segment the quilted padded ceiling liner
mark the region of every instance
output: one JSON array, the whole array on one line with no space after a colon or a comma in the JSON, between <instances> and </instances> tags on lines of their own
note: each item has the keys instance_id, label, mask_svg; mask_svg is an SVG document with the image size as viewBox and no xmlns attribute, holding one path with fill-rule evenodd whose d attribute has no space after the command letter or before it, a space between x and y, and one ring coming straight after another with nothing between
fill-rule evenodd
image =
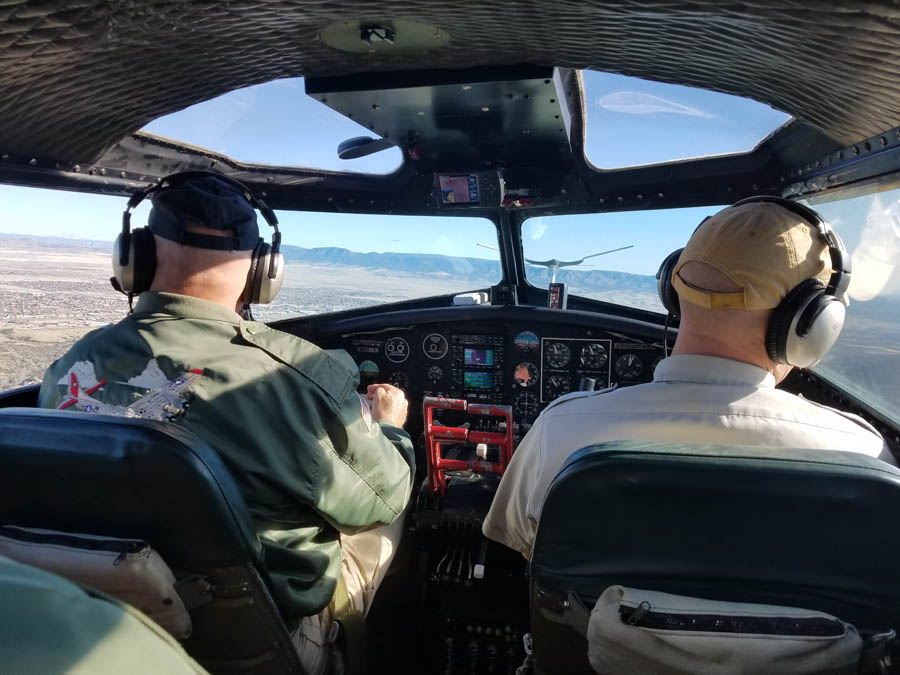
<instances>
[{"instance_id":1,"label":"quilted padded ceiling liner","mask_svg":"<svg viewBox=\"0 0 900 675\"><path fill-rule=\"evenodd\" d=\"M742 2L647 0L557 0L543 3L525 0L384 0L373 15L370 3L341 0L246 0L222 1L124 0L108 3L91 0L0 0L0 151L67 160L93 161L111 144L155 118L235 88L286 76L342 74L367 71L529 62L615 72L727 92L765 101L807 122L845 146L900 125L900 0L875 1L747 0ZM325 45L316 38L321 29L338 20L395 17L439 26L451 33L450 46L434 52L403 57L344 54Z\"/></svg>"}]
</instances>

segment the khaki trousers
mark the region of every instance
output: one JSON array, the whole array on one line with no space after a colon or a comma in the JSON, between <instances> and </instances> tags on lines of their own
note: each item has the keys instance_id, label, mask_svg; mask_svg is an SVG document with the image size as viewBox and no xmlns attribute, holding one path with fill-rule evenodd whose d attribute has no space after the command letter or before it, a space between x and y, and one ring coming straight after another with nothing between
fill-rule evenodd
<instances>
[{"instance_id":1,"label":"khaki trousers","mask_svg":"<svg viewBox=\"0 0 900 675\"><path fill-rule=\"evenodd\" d=\"M358 534L341 536L342 560L342 574L350 599L351 608L367 616L378 587L386 574L403 534L406 517L406 510L393 524ZM292 636L293 642L303 664L309 675L323 675L328 665L328 635L333 620L327 607L319 613L303 618Z\"/></svg>"}]
</instances>

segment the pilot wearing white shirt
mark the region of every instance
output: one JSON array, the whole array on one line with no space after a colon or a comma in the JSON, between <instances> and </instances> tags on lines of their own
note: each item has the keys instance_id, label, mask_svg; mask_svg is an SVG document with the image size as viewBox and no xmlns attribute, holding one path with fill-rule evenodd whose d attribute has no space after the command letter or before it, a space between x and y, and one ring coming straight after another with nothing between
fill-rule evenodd
<instances>
[{"instance_id":1,"label":"pilot wearing white shirt","mask_svg":"<svg viewBox=\"0 0 900 675\"><path fill-rule=\"evenodd\" d=\"M810 211L776 198L753 198L722 210L699 226L683 251L672 254L662 266L660 292L668 309L682 317L672 356L658 363L652 383L606 392L576 393L557 400L543 412L514 453L483 526L484 535L529 556L546 492L568 457L580 448L603 441L640 440L762 446L854 451L894 462L879 432L861 419L774 388L796 366L806 367L818 361L835 341L843 322L850 267L839 239Z\"/></svg>"}]
</instances>

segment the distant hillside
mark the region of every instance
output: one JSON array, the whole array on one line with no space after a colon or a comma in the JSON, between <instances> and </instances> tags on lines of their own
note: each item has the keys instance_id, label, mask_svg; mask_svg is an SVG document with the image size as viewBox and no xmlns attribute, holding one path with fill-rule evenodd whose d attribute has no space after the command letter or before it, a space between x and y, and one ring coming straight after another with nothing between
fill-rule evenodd
<instances>
[{"instance_id":1,"label":"distant hillside","mask_svg":"<svg viewBox=\"0 0 900 675\"><path fill-rule=\"evenodd\" d=\"M35 248L87 249L94 251L111 251L111 242L65 238L53 236L39 236L9 233L0 233L0 246L9 247L10 243L18 247Z\"/></svg>"},{"instance_id":2,"label":"distant hillside","mask_svg":"<svg viewBox=\"0 0 900 675\"><path fill-rule=\"evenodd\" d=\"M485 259L428 254L396 253L363 253L336 247L306 248L284 244L282 248L287 263L308 263L384 270L398 274L444 279L491 282L501 279L500 262ZM656 294L656 283L653 276L601 270L564 270L559 271L558 280L569 284L572 290L584 292L625 291ZM76 249L95 251L109 251L112 243L101 241L0 233L0 246L16 246ZM527 264L526 271L529 280L537 286L546 287L549 281L549 270Z\"/></svg>"}]
</instances>

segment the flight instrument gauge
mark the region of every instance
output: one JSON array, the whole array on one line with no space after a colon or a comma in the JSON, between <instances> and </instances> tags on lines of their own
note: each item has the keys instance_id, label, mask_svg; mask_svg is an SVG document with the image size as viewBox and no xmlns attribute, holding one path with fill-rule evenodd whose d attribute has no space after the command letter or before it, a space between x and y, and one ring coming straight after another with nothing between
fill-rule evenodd
<instances>
[{"instance_id":1,"label":"flight instrument gauge","mask_svg":"<svg viewBox=\"0 0 900 675\"><path fill-rule=\"evenodd\" d=\"M547 356L548 364L554 368L563 368L569 363L571 356L569 348L563 342L553 342L548 345L547 350Z\"/></svg>"},{"instance_id":2,"label":"flight instrument gauge","mask_svg":"<svg viewBox=\"0 0 900 675\"><path fill-rule=\"evenodd\" d=\"M616 360L615 367L616 372L622 379L634 379L638 378L643 370L643 362L637 355L630 353L625 353Z\"/></svg>"},{"instance_id":3,"label":"flight instrument gauge","mask_svg":"<svg viewBox=\"0 0 900 675\"><path fill-rule=\"evenodd\" d=\"M590 343L582 348L580 359L582 367L588 370L599 370L605 365L608 359L608 354L606 349L601 343Z\"/></svg>"},{"instance_id":4,"label":"flight instrument gauge","mask_svg":"<svg viewBox=\"0 0 900 675\"><path fill-rule=\"evenodd\" d=\"M422 347L425 354L428 358L436 360L441 359L448 353L449 347L447 339L441 334L435 333L429 335L424 339Z\"/></svg>"},{"instance_id":5,"label":"flight instrument gauge","mask_svg":"<svg viewBox=\"0 0 900 675\"><path fill-rule=\"evenodd\" d=\"M563 375L553 375L546 380L546 395L549 400L553 400L561 396L570 392L570 385L568 377Z\"/></svg>"},{"instance_id":6,"label":"flight instrument gauge","mask_svg":"<svg viewBox=\"0 0 900 675\"><path fill-rule=\"evenodd\" d=\"M441 380L443 373L443 369L439 366L433 365L428 368L426 372L426 376L429 382L435 383Z\"/></svg>"},{"instance_id":7,"label":"flight instrument gauge","mask_svg":"<svg viewBox=\"0 0 900 675\"><path fill-rule=\"evenodd\" d=\"M537 335L531 331L522 331L515 336L514 341L516 348L525 353L536 352L539 346L539 340Z\"/></svg>"},{"instance_id":8,"label":"flight instrument gauge","mask_svg":"<svg viewBox=\"0 0 900 675\"><path fill-rule=\"evenodd\" d=\"M393 371L388 378L388 382L402 390L406 391L409 386L410 382L408 375L406 373L399 371Z\"/></svg>"},{"instance_id":9,"label":"flight instrument gauge","mask_svg":"<svg viewBox=\"0 0 900 675\"><path fill-rule=\"evenodd\" d=\"M389 360L395 363L402 363L409 357L409 345L407 341L400 337L392 337L385 343L385 354Z\"/></svg>"},{"instance_id":10,"label":"flight instrument gauge","mask_svg":"<svg viewBox=\"0 0 900 675\"><path fill-rule=\"evenodd\" d=\"M515 397L513 406L517 415L523 418L533 418L538 414L539 404L537 397L533 394L529 392L521 392Z\"/></svg>"},{"instance_id":11,"label":"flight instrument gauge","mask_svg":"<svg viewBox=\"0 0 900 675\"><path fill-rule=\"evenodd\" d=\"M513 378L520 387L531 387L537 382L538 376L538 370L536 366L529 362L522 362L515 367L513 374Z\"/></svg>"}]
</instances>

